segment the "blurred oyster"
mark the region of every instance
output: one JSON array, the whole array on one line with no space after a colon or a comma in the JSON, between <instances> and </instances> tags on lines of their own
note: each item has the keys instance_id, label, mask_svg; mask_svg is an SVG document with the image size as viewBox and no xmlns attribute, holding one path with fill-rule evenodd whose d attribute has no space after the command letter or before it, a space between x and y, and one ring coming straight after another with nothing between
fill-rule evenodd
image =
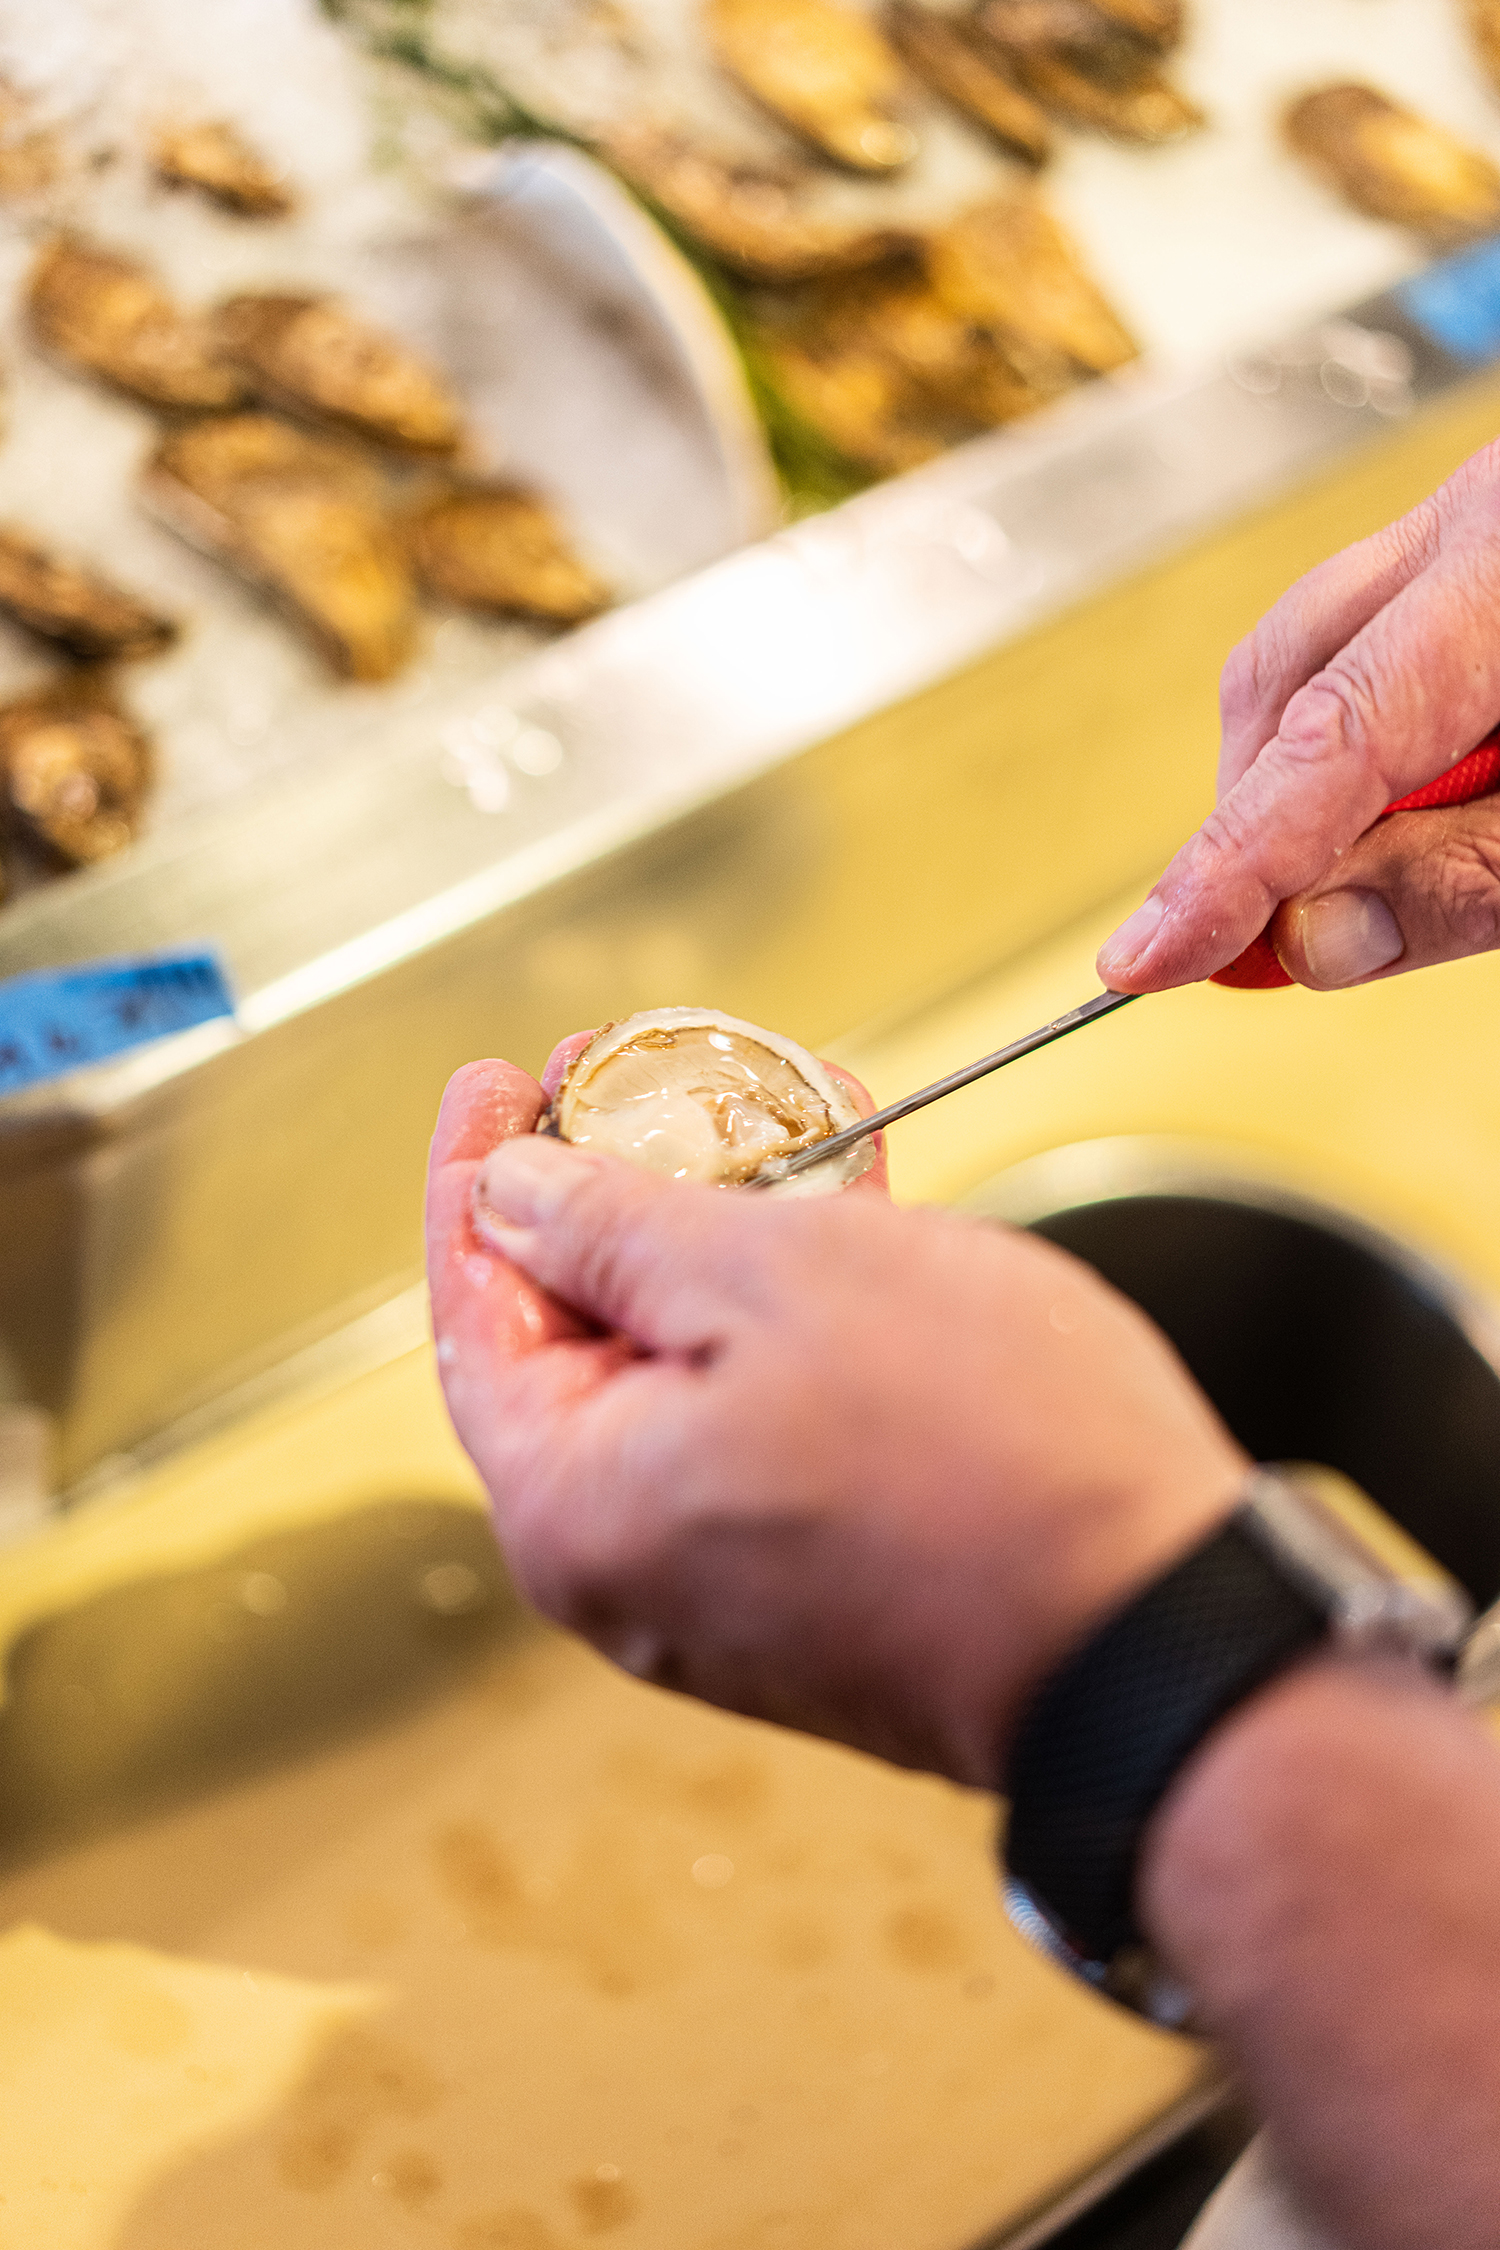
<instances>
[{"instance_id":1,"label":"blurred oyster","mask_svg":"<svg viewBox=\"0 0 1500 2250\"><path fill-rule=\"evenodd\" d=\"M731 1187L746 1183L768 1159L791 1155L856 1122L860 1114L849 1094L812 1055L792 1041L717 1011L680 1007L646 1011L602 1028L571 1064L537 1129L677 1178ZM863 1173L875 1160L874 1142L868 1140L826 1166L816 1166L768 1192L789 1195L832 1193Z\"/></svg>"},{"instance_id":2,"label":"blurred oyster","mask_svg":"<svg viewBox=\"0 0 1500 2250\"><path fill-rule=\"evenodd\" d=\"M412 651L416 623L414 589L401 542L387 519L379 474L366 460L338 441L318 438L262 414L196 422L168 435L145 472L143 496L156 514L192 542L270 592L302 624L337 668L360 681L384 680L398 671Z\"/></svg>"},{"instance_id":3,"label":"blurred oyster","mask_svg":"<svg viewBox=\"0 0 1500 2250\"><path fill-rule=\"evenodd\" d=\"M1000 54L968 18L928 6L924 0L893 0L886 19L892 41L910 68L926 85L984 128L1010 150L1036 164L1045 161L1051 149L1051 131L1045 114L1018 86L1002 64Z\"/></svg>"},{"instance_id":4,"label":"blurred oyster","mask_svg":"<svg viewBox=\"0 0 1500 2250\"><path fill-rule=\"evenodd\" d=\"M452 491L421 506L407 521L408 544L418 578L429 593L458 605L487 611L519 612L557 623L574 623L608 605L609 591L578 561L552 511L536 496L514 487Z\"/></svg>"},{"instance_id":5,"label":"blurred oyster","mask_svg":"<svg viewBox=\"0 0 1500 2250\"><path fill-rule=\"evenodd\" d=\"M706 21L715 53L722 66L769 109L824 154L857 171L883 174L907 164L917 152L917 136L897 113L903 89L903 75L897 57L870 18L833 0L707 0Z\"/></svg>"},{"instance_id":6,"label":"blurred oyster","mask_svg":"<svg viewBox=\"0 0 1500 2250\"><path fill-rule=\"evenodd\" d=\"M792 166L739 162L660 126L644 124L619 128L601 143L601 153L626 180L705 248L743 276L770 281L791 281L828 272L864 268L916 245L913 230L809 210L801 194L806 180Z\"/></svg>"},{"instance_id":7,"label":"blurred oyster","mask_svg":"<svg viewBox=\"0 0 1500 2250\"><path fill-rule=\"evenodd\" d=\"M1091 8L1067 30L1057 15L1058 30L1052 37L1037 37L1047 12L1072 6L1072 0L984 0L977 19L985 35L999 47L1019 83L1044 109L1072 125L1130 142L1160 144L1180 138L1204 124L1203 113L1159 69L1154 52L1164 41L1148 41L1123 26L1124 9Z\"/></svg>"},{"instance_id":8,"label":"blurred oyster","mask_svg":"<svg viewBox=\"0 0 1500 2250\"><path fill-rule=\"evenodd\" d=\"M152 148L153 163L160 178L169 185L194 188L221 205L243 216L270 217L287 215L294 207L294 198L284 177L266 163L232 124L221 122L169 123L158 128Z\"/></svg>"},{"instance_id":9,"label":"blurred oyster","mask_svg":"<svg viewBox=\"0 0 1500 2250\"><path fill-rule=\"evenodd\" d=\"M1495 84L1500 87L1500 0L1467 0L1467 14L1470 33L1485 68Z\"/></svg>"},{"instance_id":10,"label":"blurred oyster","mask_svg":"<svg viewBox=\"0 0 1500 2250\"><path fill-rule=\"evenodd\" d=\"M70 866L94 863L118 851L133 838L151 776L152 758L148 739L120 708L105 681L79 672L43 690L0 707L0 779L6 813L21 836Z\"/></svg>"},{"instance_id":11,"label":"blurred oyster","mask_svg":"<svg viewBox=\"0 0 1500 2250\"><path fill-rule=\"evenodd\" d=\"M912 247L919 238L910 230L809 211L801 195L806 177L789 164L741 162L660 125L622 126L600 143L600 155L659 209L731 268L754 281L791 281L872 265Z\"/></svg>"},{"instance_id":12,"label":"blurred oyster","mask_svg":"<svg viewBox=\"0 0 1500 2250\"><path fill-rule=\"evenodd\" d=\"M180 309L145 265L75 237L59 236L44 245L33 265L26 292L31 326L39 344L57 357L154 406L193 411L224 409L242 402L247 392L242 378L220 353L209 322Z\"/></svg>"},{"instance_id":13,"label":"blurred oyster","mask_svg":"<svg viewBox=\"0 0 1500 2250\"><path fill-rule=\"evenodd\" d=\"M1000 334L1029 354L1034 380L1041 383L1050 360L1060 385L1080 371L1096 375L1137 357L1137 346L1084 266L1069 237L1034 195L1022 195L979 206L936 235L929 247L928 265L936 295L954 316Z\"/></svg>"},{"instance_id":14,"label":"blurred oyster","mask_svg":"<svg viewBox=\"0 0 1500 2250\"><path fill-rule=\"evenodd\" d=\"M267 403L293 413L338 425L382 445L417 453L452 454L463 436L461 409L442 377L403 344L363 322L335 301L319 297L268 293L237 296L219 308L215 331L222 351Z\"/></svg>"},{"instance_id":15,"label":"blurred oyster","mask_svg":"<svg viewBox=\"0 0 1500 2250\"><path fill-rule=\"evenodd\" d=\"M1365 85L1344 82L1316 89L1291 105L1284 120L1288 141L1356 208L1374 218L1412 227L1436 247L1454 247L1500 229L1500 172L1487 158L1438 126Z\"/></svg>"},{"instance_id":16,"label":"blurred oyster","mask_svg":"<svg viewBox=\"0 0 1500 2250\"><path fill-rule=\"evenodd\" d=\"M881 473L901 471L932 457L948 446L1029 412L1073 379L1050 364L1040 378L992 332L949 309L920 271L836 279L754 301L752 336L755 355L792 409L854 463Z\"/></svg>"},{"instance_id":17,"label":"blurred oyster","mask_svg":"<svg viewBox=\"0 0 1500 2250\"><path fill-rule=\"evenodd\" d=\"M101 576L62 558L19 529L0 526L0 608L36 633L61 645L79 659L129 659L157 653L177 638L178 628L173 620L145 606Z\"/></svg>"},{"instance_id":18,"label":"blurred oyster","mask_svg":"<svg viewBox=\"0 0 1500 2250\"><path fill-rule=\"evenodd\" d=\"M65 167L66 155L61 137L53 130L37 123L32 105L14 87L0 79L0 198L21 198L37 194L55 182Z\"/></svg>"}]
</instances>

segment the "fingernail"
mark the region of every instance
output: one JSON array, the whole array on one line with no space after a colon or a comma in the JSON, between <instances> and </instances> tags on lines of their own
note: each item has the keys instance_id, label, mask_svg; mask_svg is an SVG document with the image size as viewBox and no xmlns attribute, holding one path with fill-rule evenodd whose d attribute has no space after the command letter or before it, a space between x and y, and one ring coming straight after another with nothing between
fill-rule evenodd
<instances>
[{"instance_id":1,"label":"fingernail","mask_svg":"<svg viewBox=\"0 0 1500 2250\"><path fill-rule=\"evenodd\" d=\"M1098 967L1105 973L1126 973L1133 969L1156 935L1164 916L1164 906L1159 898L1151 897L1129 916L1105 943L1098 956Z\"/></svg>"},{"instance_id":2,"label":"fingernail","mask_svg":"<svg viewBox=\"0 0 1500 2250\"><path fill-rule=\"evenodd\" d=\"M496 1224L503 1228L506 1222L522 1227L544 1221L556 1210L583 1158L552 1136L522 1134L501 1142L490 1154L476 1178L474 1196L476 1224L483 1220L487 1239L493 1239Z\"/></svg>"},{"instance_id":3,"label":"fingernail","mask_svg":"<svg viewBox=\"0 0 1500 2250\"><path fill-rule=\"evenodd\" d=\"M1398 958L1404 950L1404 940L1394 916L1378 894L1349 890L1332 892L1314 900L1302 910L1299 933L1308 967L1317 984L1334 989L1354 984Z\"/></svg>"}]
</instances>

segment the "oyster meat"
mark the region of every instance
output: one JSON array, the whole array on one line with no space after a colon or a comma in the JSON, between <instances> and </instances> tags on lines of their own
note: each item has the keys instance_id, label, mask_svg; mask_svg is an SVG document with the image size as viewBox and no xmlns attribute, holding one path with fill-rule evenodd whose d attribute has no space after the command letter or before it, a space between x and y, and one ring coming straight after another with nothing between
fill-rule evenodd
<instances>
[{"instance_id":1,"label":"oyster meat","mask_svg":"<svg viewBox=\"0 0 1500 2250\"><path fill-rule=\"evenodd\" d=\"M129 659L155 654L175 641L179 629L174 621L133 598L105 578L59 556L16 527L0 526L0 610L82 660Z\"/></svg>"},{"instance_id":2,"label":"oyster meat","mask_svg":"<svg viewBox=\"0 0 1500 2250\"><path fill-rule=\"evenodd\" d=\"M269 591L306 629L337 668L359 681L384 680L400 669L414 647L415 593L402 542L388 518L379 474L369 462L337 440L319 438L262 414L195 422L167 435L146 472L142 494L155 513L184 536Z\"/></svg>"},{"instance_id":3,"label":"oyster meat","mask_svg":"<svg viewBox=\"0 0 1500 2250\"><path fill-rule=\"evenodd\" d=\"M266 292L235 297L220 307L214 328L220 349L249 385L271 406L343 428L379 444L412 453L448 455L457 451L463 435L461 408L442 377L399 341L368 325L334 299Z\"/></svg>"},{"instance_id":4,"label":"oyster meat","mask_svg":"<svg viewBox=\"0 0 1500 2250\"><path fill-rule=\"evenodd\" d=\"M902 167L917 153L917 135L899 113L905 84L899 60L871 18L831 0L707 0L706 21L714 52L723 67L772 112L824 154L857 171L882 174Z\"/></svg>"},{"instance_id":5,"label":"oyster meat","mask_svg":"<svg viewBox=\"0 0 1500 2250\"><path fill-rule=\"evenodd\" d=\"M1438 126L1366 85L1344 82L1315 89L1291 105L1284 119L1288 143L1353 205L1372 218L1409 226L1438 248L1454 247L1500 230L1500 171L1484 156Z\"/></svg>"},{"instance_id":6,"label":"oyster meat","mask_svg":"<svg viewBox=\"0 0 1500 2250\"><path fill-rule=\"evenodd\" d=\"M152 759L149 740L120 707L105 680L78 672L50 687L0 707L0 786L9 823L22 838L68 866L91 864L115 853L133 838L151 777Z\"/></svg>"},{"instance_id":7,"label":"oyster meat","mask_svg":"<svg viewBox=\"0 0 1500 2250\"><path fill-rule=\"evenodd\" d=\"M54 356L154 406L189 411L227 410L247 396L245 381L218 349L210 322L182 310L145 265L76 237L59 236L44 245L33 265L27 287L27 309L37 342Z\"/></svg>"},{"instance_id":8,"label":"oyster meat","mask_svg":"<svg viewBox=\"0 0 1500 2250\"><path fill-rule=\"evenodd\" d=\"M1007 149L1034 163L1044 163L1051 150L1051 130L1044 111L1022 91L1004 66L999 52L978 30L972 19L928 6L924 0L894 0L886 19L892 42L915 75L931 89L984 128Z\"/></svg>"},{"instance_id":9,"label":"oyster meat","mask_svg":"<svg viewBox=\"0 0 1500 2250\"><path fill-rule=\"evenodd\" d=\"M1042 382L1049 358L1067 381L1078 373L1104 373L1137 357L1137 346L1082 263L1072 241L1035 195L1025 194L979 206L939 232L929 246L928 265L936 293L951 314L1014 341L1015 348L1030 355L1034 381Z\"/></svg>"},{"instance_id":10,"label":"oyster meat","mask_svg":"<svg viewBox=\"0 0 1500 2250\"><path fill-rule=\"evenodd\" d=\"M429 593L460 606L503 613L517 612L555 623L575 623L608 605L608 589L577 559L552 511L539 497L516 487L456 490L424 503L407 520L409 548L419 581Z\"/></svg>"},{"instance_id":11,"label":"oyster meat","mask_svg":"<svg viewBox=\"0 0 1500 2250\"><path fill-rule=\"evenodd\" d=\"M274 217L289 214L296 202L286 181L250 145L234 126L222 120L192 123L177 122L160 125L153 140L152 158L157 175L169 185L194 188L216 203L245 217Z\"/></svg>"},{"instance_id":12,"label":"oyster meat","mask_svg":"<svg viewBox=\"0 0 1500 2250\"><path fill-rule=\"evenodd\" d=\"M745 1184L768 1159L791 1155L856 1122L860 1114L847 1090L811 1054L788 1039L713 1010L679 1007L646 1011L600 1029L571 1063L537 1129L667 1175L727 1187ZM872 1139L765 1192L784 1195L833 1193L867 1170L876 1158Z\"/></svg>"}]
</instances>

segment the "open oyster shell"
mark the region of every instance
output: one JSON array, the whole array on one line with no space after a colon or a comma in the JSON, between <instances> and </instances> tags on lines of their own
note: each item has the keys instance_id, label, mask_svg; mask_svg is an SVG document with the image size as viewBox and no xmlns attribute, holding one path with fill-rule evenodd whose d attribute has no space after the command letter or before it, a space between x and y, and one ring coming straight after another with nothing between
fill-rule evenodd
<instances>
[{"instance_id":1,"label":"open oyster shell","mask_svg":"<svg viewBox=\"0 0 1500 2250\"><path fill-rule=\"evenodd\" d=\"M601 1028L571 1063L537 1129L670 1176L724 1186L744 1185L770 1158L791 1155L856 1122L860 1113L848 1092L813 1055L789 1039L713 1009L678 1007L645 1011ZM824 1166L820 1164L765 1192L787 1196L836 1193L875 1162L875 1142L871 1139Z\"/></svg>"}]
</instances>

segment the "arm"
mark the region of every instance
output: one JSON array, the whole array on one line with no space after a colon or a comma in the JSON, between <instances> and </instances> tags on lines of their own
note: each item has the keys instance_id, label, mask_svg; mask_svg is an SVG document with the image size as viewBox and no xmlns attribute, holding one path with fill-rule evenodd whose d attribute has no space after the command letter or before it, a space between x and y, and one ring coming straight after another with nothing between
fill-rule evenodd
<instances>
[{"instance_id":1,"label":"arm","mask_svg":"<svg viewBox=\"0 0 1500 2250\"><path fill-rule=\"evenodd\" d=\"M1220 1520L1245 1464L1157 1332L1083 1266L1036 1240L855 1196L797 1205L674 1186L527 1136L483 1158L472 1115L531 1121L542 1096L505 1064L486 1064L454 1081L433 1155L434 1313L455 1419L487 1482L511 1565L538 1603L644 1677L972 1783L994 1781L1025 1698L1071 1643ZM1500 1758L1471 1716L1406 1671L1311 1665L1250 1703L1203 1746L1152 1827L1140 1903L1157 1943L1187 1978L1264 2105L1305 2194L1352 2250L1476 2250L1493 2240L1500 2177L1500 2047L1490 2028L1500 1984Z\"/></svg>"},{"instance_id":2,"label":"arm","mask_svg":"<svg viewBox=\"0 0 1500 2250\"><path fill-rule=\"evenodd\" d=\"M1384 806L1437 776L1483 738L1500 716L1500 444L1483 451L1401 522L1331 559L1294 586L1228 659L1221 688L1223 731L1217 807L1180 851L1144 903L1101 950L1100 974L1119 990L1150 991L1205 977L1229 961L1270 921L1276 950L1297 982L1328 990L1491 948L1500 942L1500 799L1446 812L1403 816L1371 828Z\"/></svg>"}]
</instances>

